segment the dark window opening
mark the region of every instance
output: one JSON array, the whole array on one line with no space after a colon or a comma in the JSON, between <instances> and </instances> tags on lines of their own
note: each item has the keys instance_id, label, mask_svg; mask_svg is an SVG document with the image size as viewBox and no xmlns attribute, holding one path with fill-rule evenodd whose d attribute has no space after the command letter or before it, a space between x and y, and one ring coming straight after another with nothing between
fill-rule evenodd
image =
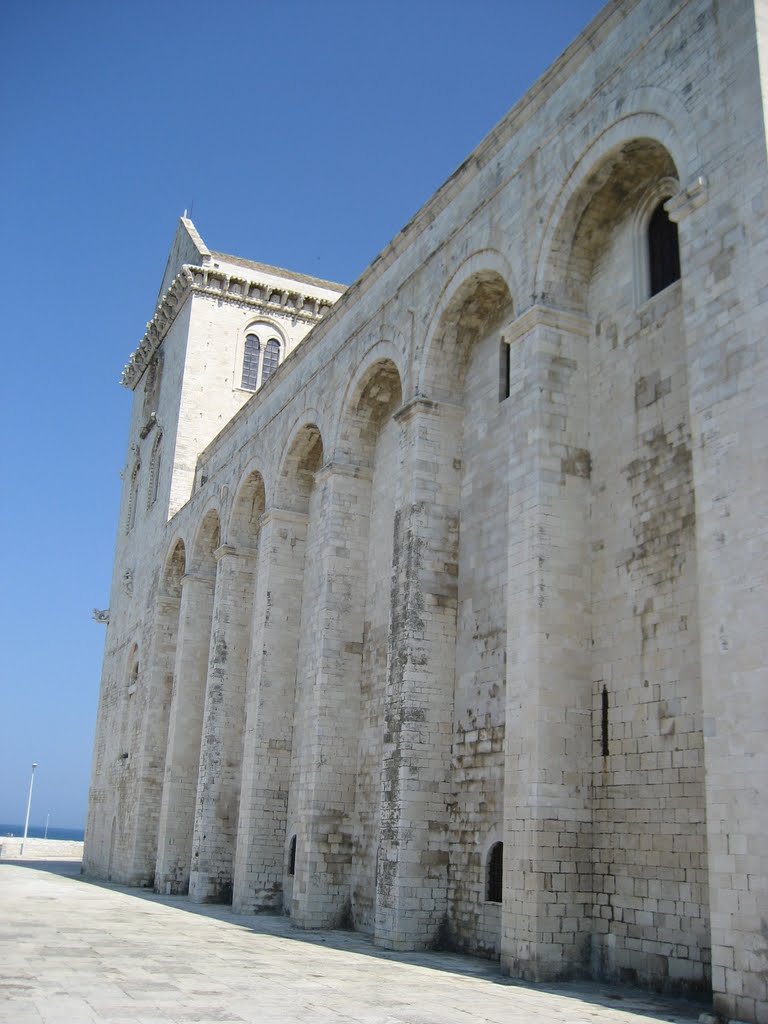
<instances>
[{"instance_id":1,"label":"dark window opening","mask_svg":"<svg viewBox=\"0 0 768 1024\"><path fill-rule=\"evenodd\" d=\"M602 693L601 735L602 756L606 758L609 754L608 721L608 709L609 709L607 688L604 685Z\"/></svg>"},{"instance_id":2,"label":"dark window opening","mask_svg":"<svg viewBox=\"0 0 768 1024\"><path fill-rule=\"evenodd\" d=\"M297 839L295 835L291 839L289 851L289 857L288 872L289 876L295 876L296 847Z\"/></svg>"},{"instance_id":3,"label":"dark window opening","mask_svg":"<svg viewBox=\"0 0 768 1024\"><path fill-rule=\"evenodd\" d=\"M650 295L655 295L680 278L680 257L677 225L670 219L664 208L665 199L659 203L651 217L648 227L648 236L650 279Z\"/></svg>"},{"instance_id":4,"label":"dark window opening","mask_svg":"<svg viewBox=\"0 0 768 1024\"><path fill-rule=\"evenodd\" d=\"M511 346L502 340L500 346L500 364L499 387L499 402L504 401L510 394Z\"/></svg>"},{"instance_id":5,"label":"dark window opening","mask_svg":"<svg viewBox=\"0 0 768 1024\"><path fill-rule=\"evenodd\" d=\"M486 894L486 900L490 902L502 903L503 879L503 843L497 842L491 848L488 858Z\"/></svg>"}]
</instances>

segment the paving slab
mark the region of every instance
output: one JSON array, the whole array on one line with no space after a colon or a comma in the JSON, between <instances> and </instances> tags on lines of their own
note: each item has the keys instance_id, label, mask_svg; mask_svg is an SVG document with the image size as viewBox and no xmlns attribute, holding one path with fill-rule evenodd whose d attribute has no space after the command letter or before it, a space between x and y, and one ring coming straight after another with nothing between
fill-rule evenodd
<instances>
[{"instance_id":1,"label":"paving slab","mask_svg":"<svg viewBox=\"0 0 768 1024\"><path fill-rule=\"evenodd\" d=\"M303 932L281 915L236 915L227 907L194 905L186 900L82 879L77 862L0 861L0 1021L4 1024L253 1024L661 1024L694 1024L705 1007L695 1003L661 998L645 992L597 984L525 985L500 976L497 964L452 953L392 953L375 948L367 938L356 933L328 931Z\"/></svg>"}]
</instances>

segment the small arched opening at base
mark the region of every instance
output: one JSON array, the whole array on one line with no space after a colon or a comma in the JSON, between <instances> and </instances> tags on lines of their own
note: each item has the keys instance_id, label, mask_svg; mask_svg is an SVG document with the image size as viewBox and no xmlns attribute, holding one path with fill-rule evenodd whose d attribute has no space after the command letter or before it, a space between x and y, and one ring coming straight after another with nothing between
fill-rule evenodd
<instances>
[{"instance_id":1,"label":"small arched opening at base","mask_svg":"<svg viewBox=\"0 0 768 1024\"><path fill-rule=\"evenodd\" d=\"M485 897L487 902L501 903L503 891L503 842L496 842L491 848L488 855L486 878L486 892Z\"/></svg>"}]
</instances>

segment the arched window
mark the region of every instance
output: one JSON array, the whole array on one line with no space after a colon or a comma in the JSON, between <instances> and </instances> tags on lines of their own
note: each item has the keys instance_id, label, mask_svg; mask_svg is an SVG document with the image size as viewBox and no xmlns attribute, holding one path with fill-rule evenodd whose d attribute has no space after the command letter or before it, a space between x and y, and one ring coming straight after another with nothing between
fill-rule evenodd
<instances>
[{"instance_id":1,"label":"arched window","mask_svg":"<svg viewBox=\"0 0 768 1024\"><path fill-rule=\"evenodd\" d=\"M497 842L490 849L487 862L486 887L486 901L491 902L501 903L503 890L503 843Z\"/></svg>"},{"instance_id":2,"label":"arched window","mask_svg":"<svg viewBox=\"0 0 768 1024\"><path fill-rule=\"evenodd\" d=\"M140 467L140 463L137 461L134 466L131 476L131 481L129 499L128 514L126 528L126 532L130 532L133 528L135 524L138 501Z\"/></svg>"},{"instance_id":3,"label":"arched window","mask_svg":"<svg viewBox=\"0 0 768 1024\"><path fill-rule=\"evenodd\" d=\"M289 850L288 872L289 876L294 876L295 874L296 851L297 837L294 835L291 840Z\"/></svg>"},{"instance_id":4,"label":"arched window","mask_svg":"<svg viewBox=\"0 0 768 1024\"><path fill-rule=\"evenodd\" d=\"M260 343L258 336L250 332L246 337L245 341L243 365L241 381L241 388L247 390L254 391L257 389L259 381Z\"/></svg>"},{"instance_id":5,"label":"arched window","mask_svg":"<svg viewBox=\"0 0 768 1024\"><path fill-rule=\"evenodd\" d=\"M280 344L277 339L273 338L267 342L263 362L261 384L265 383L268 378L272 375L277 368L279 362Z\"/></svg>"},{"instance_id":6,"label":"arched window","mask_svg":"<svg viewBox=\"0 0 768 1024\"><path fill-rule=\"evenodd\" d=\"M681 277L678 233L677 225L669 217L664 206L669 196L659 202L649 220L647 233L650 281L650 296L656 295Z\"/></svg>"},{"instance_id":7,"label":"arched window","mask_svg":"<svg viewBox=\"0 0 768 1024\"><path fill-rule=\"evenodd\" d=\"M282 343L275 335L275 329L267 323L252 324L248 330L245 339L240 387L245 390L256 391L269 379L279 365Z\"/></svg>"}]
</instances>

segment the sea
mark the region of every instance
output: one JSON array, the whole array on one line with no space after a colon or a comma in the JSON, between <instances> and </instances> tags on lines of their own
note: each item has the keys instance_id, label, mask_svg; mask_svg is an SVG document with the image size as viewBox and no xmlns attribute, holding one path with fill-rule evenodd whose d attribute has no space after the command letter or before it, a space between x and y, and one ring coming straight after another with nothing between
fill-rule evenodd
<instances>
[{"instance_id":1,"label":"sea","mask_svg":"<svg viewBox=\"0 0 768 1024\"><path fill-rule=\"evenodd\" d=\"M58 840L83 841L84 837L84 828L65 828L49 826L47 832L47 839ZM0 838L9 836L22 837L24 833L24 824L10 824L0 823ZM46 834L45 826L35 826L30 823L27 834L29 838L44 838Z\"/></svg>"}]
</instances>

